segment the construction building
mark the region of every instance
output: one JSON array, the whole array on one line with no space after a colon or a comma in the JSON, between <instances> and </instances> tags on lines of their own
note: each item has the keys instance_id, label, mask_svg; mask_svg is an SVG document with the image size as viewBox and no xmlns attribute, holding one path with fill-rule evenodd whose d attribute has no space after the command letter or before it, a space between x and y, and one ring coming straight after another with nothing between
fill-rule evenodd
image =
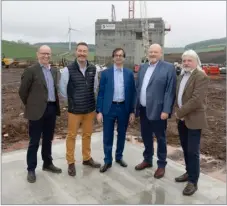
<instances>
[{"instance_id":1,"label":"construction building","mask_svg":"<svg viewBox=\"0 0 227 206\"><path fill-rule=\"evenodd\" d=\"M144 52L143 37L141 19L132 18L134 19L122 19L122 21L110 21L107 19L98 19L95 24L95 57L96 63L101 64L108 64L112 62L112 52L116 47L121 47L125 50L126 54L125 64L131 67L136 64L140 64L144 56ZM165 27L165 21L161 18L148 18L147 20L148 26L148 30L149 44L157 43L164 47L164 41L165 33L170 29Z\"/></svg>"}]
</instances>

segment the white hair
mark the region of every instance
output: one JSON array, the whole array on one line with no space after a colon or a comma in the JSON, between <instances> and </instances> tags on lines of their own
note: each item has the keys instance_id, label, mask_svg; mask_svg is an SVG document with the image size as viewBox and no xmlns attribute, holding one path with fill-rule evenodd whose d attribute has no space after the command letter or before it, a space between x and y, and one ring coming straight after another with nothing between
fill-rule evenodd
<instances>
[{"instance_id":1,"label":"white hair","mask_svg":"<svg viewBox=\"0 0 227 206\"><path fill-rule=\"evenodd\" d=\"M197 61L197 68L198 70L202 70L201 63L200 59L197 53L193 50L189 50L185 51L182 55L182 60L183 58L183 57L188 56L192 57L193 58Z\"/></svg>"}]
</instances>

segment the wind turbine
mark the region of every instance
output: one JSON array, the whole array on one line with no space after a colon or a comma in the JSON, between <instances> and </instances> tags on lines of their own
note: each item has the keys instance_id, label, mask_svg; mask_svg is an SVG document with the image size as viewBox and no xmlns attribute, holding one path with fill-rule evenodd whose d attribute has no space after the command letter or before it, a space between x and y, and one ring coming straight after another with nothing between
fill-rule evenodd
<instances>
[{"instance_id":1,"label":"wind turbine","mask_svg":"<svg viewBox=\"0 0 227 206\"><path fill-rule=\"evenodd\" d=\"M68 18L69 28L68 28L69 42L69 53L71 50L71 31L79 31L79 30L72 28L71 25L69 17Z\"/></svg>"}]
</instances>

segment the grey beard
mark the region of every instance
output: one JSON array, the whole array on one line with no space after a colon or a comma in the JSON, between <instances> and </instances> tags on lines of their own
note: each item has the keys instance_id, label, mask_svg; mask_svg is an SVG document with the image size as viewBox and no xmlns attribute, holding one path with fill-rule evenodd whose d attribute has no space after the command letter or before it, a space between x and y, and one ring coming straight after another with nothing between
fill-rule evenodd
<instances>
[{"instance_id":1,"label":"grey beard","mask_svg":"<svg viewBox=\"0 0 227 206\"><path fill-rule=\"evenodd\" d=\"M188 68L183 67L183 69L185 72L189 72L193 70L192 68L186 67Z\"/></svg>"}]
</instances>

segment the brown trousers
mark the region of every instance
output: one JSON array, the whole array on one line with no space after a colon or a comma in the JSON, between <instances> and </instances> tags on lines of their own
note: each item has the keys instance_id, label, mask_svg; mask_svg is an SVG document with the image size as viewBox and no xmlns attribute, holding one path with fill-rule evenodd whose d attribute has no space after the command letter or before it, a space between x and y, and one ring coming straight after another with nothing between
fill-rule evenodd
<instances>
[{"instance_id":1,"label":"brown trousers","mask_svg":"<svg viewBox=\"0 0 227 206\"><path fill-rule=\"evenodd\" d=\"M91 157L91 137L93 130L93 126L94 122L95 112L90 112L92 113L84 114L76 114L68 113L68 132L66 142L66 157L68 164L71 164L75 162L75 146L77 133L81 123L82 123L82 151L83 161L88 161Z\"/></svg>"}]
</instances>

